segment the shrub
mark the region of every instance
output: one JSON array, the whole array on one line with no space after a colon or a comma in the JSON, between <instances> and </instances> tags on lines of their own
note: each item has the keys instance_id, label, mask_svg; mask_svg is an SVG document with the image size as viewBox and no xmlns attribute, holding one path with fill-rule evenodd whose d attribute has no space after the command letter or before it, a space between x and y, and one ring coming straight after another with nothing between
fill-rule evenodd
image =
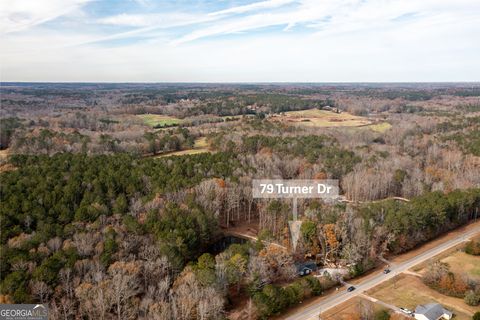
<instances>
[{"instance_id":1,"label":"shrub","mask_svg":"<svg viewBox=\"0 0 480 320\"><path fill-rule=\"evenodd\" d=\"M469 290L465 295L464 300L467 305L474 306L478 306L480 303L480 293L477 293L472 290Z\"/></svg>"},{"instance_id":2,"label":"shrub","mask_svg":"<svg viewBox=\"0 0 480 320\"><path fill-rule=\"evenodd\" d=\"M465 253L472 255L480 255L480 242L470 241L469 241L466 246L465 249Z\"/></svg>"},{"instance_id":3,"label":"shrub","mask_svg":"<svg viewBox=\"0 0 480 320\"><path fill-rule=\"evenodd\" d=\"M285 287L281 287L274 285L267 285L260 291L255 292L252 296L261 319L264 319L272 315L278 314L288 307L297 304L303 300L312 296L321 294L322 290L320 283L316 278L309 276L297 280Z\"/></svg>"},{"instance_id":4,"label":"shrub","mask_svg":"<svg viewBox=\"0 0 480 320\"><path fill-rule=\"evenodd\" d=\"M389 312L385 310L380 310L382 311L378 311L375 315L375 320L389 320L391 318Z\"/></svg>"}]
</instances>

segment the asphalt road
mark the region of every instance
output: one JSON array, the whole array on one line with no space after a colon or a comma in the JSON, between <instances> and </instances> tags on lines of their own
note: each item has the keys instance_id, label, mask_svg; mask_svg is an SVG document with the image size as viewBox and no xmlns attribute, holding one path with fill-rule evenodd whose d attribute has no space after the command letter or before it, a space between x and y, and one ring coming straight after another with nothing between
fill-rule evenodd
<instances>
[{"instance_id":1,"label":"asphalt road","mask_svg":"<svg viewBox=\"0 0 480 320\"><path fill-rule=\"evenodd\" d=\"M309 320L313 319L317 320L320 313L328 310L346 301L351 298L359 295L383 282L388 280L418 264L423 262L461 243L477 233L480 233L480 227L476 227L455 238L451 239L408 260L402 263L397 264L391 267L391 272L387 274L383 274L383 272L356 285L356 289L351 292L344 291L330 295L325 299L316 304L304 308L286 318L288 320Z\"/></svg>"}]
</instances>

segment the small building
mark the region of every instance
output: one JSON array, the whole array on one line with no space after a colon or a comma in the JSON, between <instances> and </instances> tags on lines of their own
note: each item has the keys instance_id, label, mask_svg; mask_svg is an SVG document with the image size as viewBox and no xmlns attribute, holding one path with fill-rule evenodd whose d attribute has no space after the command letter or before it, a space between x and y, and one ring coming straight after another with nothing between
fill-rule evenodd
<instances>
[{"instance_id":1,"label":"small building","mask_svg":"<svg viewBox=\"0 0 480 320\"><path fill-rule=\"evenodd\" d=\"M297 273L300 277L301 276L309 275L315 271L317 271L318 267L317 267L316 263L312 262L306 262L304 263L300 263L296 264Z\"/></svg>"},{"instance_id":2,"label":"small building","mask_svg":"<svg viewBox=\"0 0 480 320\"><path fill-rule=\"evenodd\" d=\"M430 304L420 305L415 309L414 315L415 319L420 320L438 320L443 319L447 320L452 319L453 314L449 311L444 308L441 304L435 303L428 303Z\"/></svg>"}]
</instances>

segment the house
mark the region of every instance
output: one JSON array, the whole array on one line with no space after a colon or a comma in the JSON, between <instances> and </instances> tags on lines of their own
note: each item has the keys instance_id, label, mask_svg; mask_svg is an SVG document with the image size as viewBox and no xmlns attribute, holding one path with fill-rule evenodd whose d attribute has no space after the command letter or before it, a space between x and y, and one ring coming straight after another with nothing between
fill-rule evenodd
<instances>
[{"instance_id":1,"label":"house","mask_svg":"<svg viewBox=\"0 0 480 320\"><path fill-rule=\"evenodd\" d=\"M415 319L420 320L436 320L443 319L447 320L452 319L453 313L443 308L443 306L437 303L428 303L430 304L420 305L415 309L414 315Z\"/></svg>"},{"instance_id":2,"label":"house","mask_svg":"<svg viewBox=\"0 0 480 320\"><path fill-rule=\"evenodd\" d=\"M317 270L318 269L317 265L313 262L307 262L305 263L300 263L296 265L297 273L299 276L303 276L308 275Z\"/></svg>"}]
</instances>

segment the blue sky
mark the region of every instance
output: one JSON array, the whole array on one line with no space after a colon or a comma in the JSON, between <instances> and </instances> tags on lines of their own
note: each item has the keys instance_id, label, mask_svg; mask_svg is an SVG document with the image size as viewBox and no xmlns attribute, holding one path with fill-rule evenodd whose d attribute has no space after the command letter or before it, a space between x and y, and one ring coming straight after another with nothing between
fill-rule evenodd
<instances>
[{"instance_id":1,"label":"blue sky","mask_svg":"<svg viewBox=\"0 0 480 320\"><path fill-rule=\"evenodd\" d=\"M423 81L480 81L480 0L292 0L220 1L204 0L194 1L112 0L0 0L0 80L5 81L84 81L135 82L288 82Z\"/></svg>"}]
</instances>

